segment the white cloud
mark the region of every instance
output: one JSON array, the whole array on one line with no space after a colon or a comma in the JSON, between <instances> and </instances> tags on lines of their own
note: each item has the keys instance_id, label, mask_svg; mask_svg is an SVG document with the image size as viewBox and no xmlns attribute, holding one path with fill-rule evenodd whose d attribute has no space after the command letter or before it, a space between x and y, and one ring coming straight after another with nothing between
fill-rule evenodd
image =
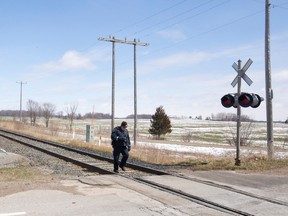
<instances>
[{"instance_id":1,"label":"white cloud","mask_svg":"<svg viewBox=\"0 0 288 216\"><path fill-rule=\"evenodd\" d=\"M64 53L64 54L59 60L53 61L46 63L37 66L37 70L50 72L76 70L90 70L94 68L95 68L95 66L92 62L92 60L91 56L83 54L73 50L71 50Z\"/></svg>"},{"instance_id":2,"label":"white cloud","mask_svg":"<svg viewBox=\"0 0 288 216\"><path fill-rule=\"evenodd\" d=\"M142 70L144 72L149 72L157 70L161 70L173 67L181 67L198 63L205 60L205 59L209 58L209 54L202 52L181 52L183 53L179 53L168 56L154 60L151 61L146 63Z\"/></svg>"},{"instance_id":3,"label":"white cloud","mask_svg":"<svg viewBox=\"0 0 288 216\"><path fill-rule=\"evenodd\" d=\"M186 38L185 34L182 31L174 29L172 30L166 30L158 31L157 34L164 38L169 39L177 41L175 42L180 41L186 39Z\"/></svg>"},{"instance_id":4,"label":"white cloud","mask_svg":"<svg viewBox=\"0 0 288 216\"><path fill-rule=\"evenodd\" d=\"M277 81L282 82L288 81L288 69L284 69L284 70L277 71L272 75L273 81Z\"/></svg>"},{"instance_id":5,"label":"white cloud","mask_svg":"<svg viewBox=\"0 0 288 216\"><path fill-rule=\"evenodd\" d=\"M271 39L273 42L278 41L286 41L288 37L288 32L280 32L282 33L274 34L271 36Z\"/></svg>"}]
</instances>

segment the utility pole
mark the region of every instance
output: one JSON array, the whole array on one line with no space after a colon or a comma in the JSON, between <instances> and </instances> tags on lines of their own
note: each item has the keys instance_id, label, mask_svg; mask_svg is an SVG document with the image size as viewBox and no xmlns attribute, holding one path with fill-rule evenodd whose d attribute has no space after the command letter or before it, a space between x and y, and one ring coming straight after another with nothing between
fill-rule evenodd
<instances>
[{"instance_id":1,"label":"utility pole","mask_svg":"<svg viewBox=\"0 0 288 216\"><path fill-rule=\"evenodd\" d=\"M270 50L270 9L271 3L270 5L270 0L266 0L265 9L265 67L266 87L266 109L267 129L267 154L269 159L272 159L274 154L274 146L273 141L274 143L273 132L273 114L272 107L273 91L271 85L271 71Z\"/></svg>"},{"instance_id":2,"label":"utility pole","mask_svg":"<svg viewBox=\"0 0 288 216\"><path fill-rule=\"evenodd\" d=\"M136 73L137 75L136 70L136 39L134 39L134 68L134 145L136 145L137 139L137 78Z\"/></svg>"},{"instance_id":3,"label":"utility pole","mask_svg":"<svg viewBox=\"0 0 288 216\"><path fill-rule=\"evenodd\" d=\"M134 145L136 145L137 139L137 87L136 68L136 47L137 45L142 46L147 46L150 44L146 43L142 43L138 41L138 43L135 38L134 41L129 41L125 39L126 40L115 39L115 37L110 37L108 38L98 38L98 40L110 42L112 42L112 114L111 125L111 129L112 131L114 127L114 123L115 99L115 43L122 43L127 44L134 45Z\"/></svg>"},{"instance_id":4,"label":"utility pole","mask_svg":"<svg viewBox=\"0 0 288 216\"><path fill-rule=\"evenodd\" d=\"M22 122L22 88L23 84L27 84L25 81L25 83L21 81L16 83L20 84L20 122Z\"/></svg>"}]
</instances>

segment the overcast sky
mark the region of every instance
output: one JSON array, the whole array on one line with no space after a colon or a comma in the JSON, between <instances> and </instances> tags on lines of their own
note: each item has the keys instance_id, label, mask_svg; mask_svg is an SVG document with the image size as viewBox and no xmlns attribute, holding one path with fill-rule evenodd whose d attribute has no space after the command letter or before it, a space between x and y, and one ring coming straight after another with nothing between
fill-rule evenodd
<instances>
[{"instance_id":1,"label":"overcast sky","mask_svg":"<svg viewBox=\"0 0 288 216\"><path fill-rule=\"evenodd\" d=\"M15 110L19 109L20 93L20 81L24 82L23 89L23 110L29 98L42 104L46 102L56 104L57 112L62 111L70 104L78 103L78 112L82 114L93 111L111 114L112 43L98 40L99 36L106 38L110 36L120 39L135 40L149 44L149 46L137 46L137 70L138 114L153 114L158 106L162 105L169 116L200 116L205 118L218 113L237 113L235 108L224 108L219 100L224 94L236 92L238 87L232 88L231 83L237 74L231 65L241 59L243 66L250 57L254 61L246 73L254 81L250 87L242 80L242 91L256 93L265 98L265 60L264 56L265 10L265 0L117 0L48 0L44 1L34 0L0 0L0 91L0 110L10 109ZM288 0L271 0L271 63L272 85L274 94L273 105L274 120L286 120L288 116L288 21ZM124 117L134 112L133 57L133 45L115 44L116 99L115 108L115 116ZM242 109L242 114L258 120L266 120L266 104L264 100L258 109L248 108Z\"/></svg>"}]
</instances>

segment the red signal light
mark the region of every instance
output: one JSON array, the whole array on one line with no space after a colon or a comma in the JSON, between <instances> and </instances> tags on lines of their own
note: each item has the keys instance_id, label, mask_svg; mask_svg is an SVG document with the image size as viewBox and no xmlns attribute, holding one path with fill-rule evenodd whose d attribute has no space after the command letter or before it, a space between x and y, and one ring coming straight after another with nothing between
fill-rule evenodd
<instances>
[{"instance_id":1,"label":"red signal light","mask_svg":"<svg viewBox=\"0 0 288 216\"><path fill-rule=\"evenodd\" d=\"M252 102L253 104L253 99L251 95L247 93L243 93L239 96L238 101L239 105L243 107L247 107L251 106Z\"/></svg>"},{"instance_id":2,"label":"red signal light","mask_svg":"<svg viewBox=\"0 0 288 216\"><path fill-rule=\"evenodd\" d=\"M231 94L226 94L228 95L224 95L221 99L221 103L224 107L229 108L232 106L234 106L235 102L235 96Z\"/></svg>"}]
</instances>

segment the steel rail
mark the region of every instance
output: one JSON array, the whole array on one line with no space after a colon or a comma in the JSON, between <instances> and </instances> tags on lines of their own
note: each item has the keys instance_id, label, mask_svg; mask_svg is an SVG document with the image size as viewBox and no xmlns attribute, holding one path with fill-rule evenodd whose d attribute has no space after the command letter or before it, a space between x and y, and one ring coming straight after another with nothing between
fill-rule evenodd
<instances>
[{"instance_id":1,"label":"steel rail","mask_svg":"<svg viewBox=\"0 0 288 216\"><path fill-rule=\"evenodd\" d=\"M171 192L177 195L189 200L201 205L223 212L228 213L235 215L251 216L254 215L237 209L231 208L221 204L213 202L209 200L184 192L180 190L176 189L157 183L148 180L137 178L136 179L136 180L142 183L144 183L153 187L163 190Z\"/></svg>"},{"instance_id":2,"label":"steel rail","mask_svg":"<svg viewBox=\"0 0 288 216\"><path fill-rule=\"evenodd\" d=\"M50 155L63 160L67 162L70 162L74 164L84 168L91 171L94 171L101 174L109 174L113 173L109 171L92 165L88 164L72 158L71 157L67 157L61 154L58 154L56 153L40 147L35 146L17 139L6 135L1 134L1 136L6 138L7 139L14 141L21 144L37 150L39 151ZM15 135L14 133L13 135Z\"/></svg>"},{"instance_id":3,"label":"steel rail","mask_svg":"<svg viewBox=\"0 0 288 216\"><path fill-rule=\"evenodd\" d=\"M175 176L192 181L193 181L204 184L220 188L230 191L245 195L249 197L256 198L260 200L266 201L271 203L286 206L288 206L288 203L284 201L273 199L262 196L255 194L250 193L242 190L236 189L232 187L225 185L220 184L209 181L199 179L195 178L187 177L188 176L183 176L175 174L172 174Z\"/></svg>"},{"instance_id":4,"label":"steel rail","mask_svg":"<svg viewBox=\"0 0 288 216\"><path fill-rule=\"evenodd\" d=\"M25 138L33 140L39 142L46 143L50 145L74 152L91 157L97 159L113 163L113 159L111 158L105 157L105 156L94 153L89 152L84 150L72 147L58 143L46 140L44 140L31 136L17 133L12 131L1 129L0 130L0 131ZM155 169L134 164L127 162L127 167L132 169L148 173L158 175L168 175L168 173L160 170Z\"/></svg>"}]
</instances>

